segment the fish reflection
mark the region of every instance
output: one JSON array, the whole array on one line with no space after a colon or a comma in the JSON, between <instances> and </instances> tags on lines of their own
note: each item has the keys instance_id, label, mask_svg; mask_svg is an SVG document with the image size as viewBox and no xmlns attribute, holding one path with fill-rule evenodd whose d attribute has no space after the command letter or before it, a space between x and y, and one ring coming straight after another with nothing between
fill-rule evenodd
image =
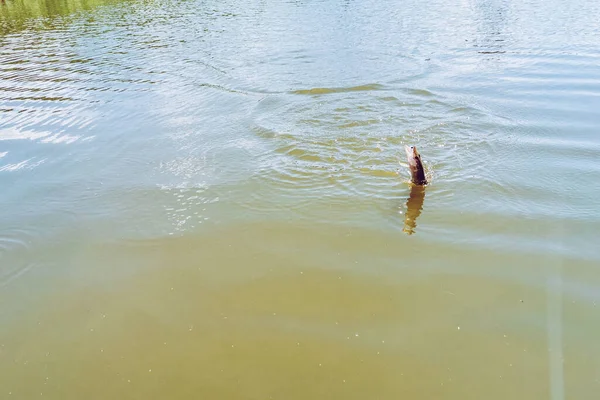
<instances>
[{"instance_id":1,"label":"fish reflection","mask_svg":"<svg viewBox=\"0 0 600 400\"><path fill-rule=\"evenodd\" d=\"M421 213L423 206L425 195L425 186L419 185L411 185L411 189L409 197L406 202L406 208L403 231L409 235L415 234L416 222L417 219Z\"/></svg>"}]
</instances>

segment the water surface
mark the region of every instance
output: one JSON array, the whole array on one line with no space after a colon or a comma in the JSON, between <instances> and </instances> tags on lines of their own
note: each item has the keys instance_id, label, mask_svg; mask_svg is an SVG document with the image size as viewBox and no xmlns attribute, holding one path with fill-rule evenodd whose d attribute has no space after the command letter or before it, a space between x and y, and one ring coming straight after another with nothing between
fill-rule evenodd
<instances>
[{"instance_id":1,"label":"water surface","mask_svg":"<svg viewBox=\"0 0 600 400\"><path fill-rule=\"evenodd\" d=\"M485 0L408 2L345 1L5 0L0 11L0 398L103 399L109 398L346 399L594 399L600 387L600 253L598 249L600 181L600 4L594 1ZM431 183L423 190L411 188L403 148L415 144L425 159Z\"/></svg>"}]
</instances>

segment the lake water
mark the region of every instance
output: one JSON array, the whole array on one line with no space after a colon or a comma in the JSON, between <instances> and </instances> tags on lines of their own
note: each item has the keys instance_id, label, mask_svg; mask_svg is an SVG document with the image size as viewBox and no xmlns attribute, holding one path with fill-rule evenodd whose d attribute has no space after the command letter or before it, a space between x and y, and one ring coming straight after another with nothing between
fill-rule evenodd
<instances>
[{"instance_id":1,"label":"lake water","mask_svg":"<svg viewBox=\"0 0 600 400\"><path fill-rule=\"evenodd\" d=\"M600 22L600 1L478 0L387 1L7 0L0 2L0 398L5 399L469 399L596 399L600 388ZM403 145L416 145L425 161L431 185L411 189Z\"/></svg>"}]
</instances>

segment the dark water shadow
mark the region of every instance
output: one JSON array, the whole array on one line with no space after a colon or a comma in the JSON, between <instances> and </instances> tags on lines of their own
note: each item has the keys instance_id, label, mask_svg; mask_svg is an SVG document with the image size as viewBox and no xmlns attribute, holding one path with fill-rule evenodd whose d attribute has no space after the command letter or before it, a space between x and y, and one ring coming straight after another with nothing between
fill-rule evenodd
<instances>
[{"instance_id":1,"label":"dark water shadow","mask_svg":"<svg viewBox=\"0 0 600 400\"><path fill-rule=\"evenodd\" d=\"M425 197L425 186L417 185L412 185L411 188L410 194L406 202L406 208L403 231L409 235L414 234L417 226L416 221L421 214Z\"/></svg>"}]
</instances>

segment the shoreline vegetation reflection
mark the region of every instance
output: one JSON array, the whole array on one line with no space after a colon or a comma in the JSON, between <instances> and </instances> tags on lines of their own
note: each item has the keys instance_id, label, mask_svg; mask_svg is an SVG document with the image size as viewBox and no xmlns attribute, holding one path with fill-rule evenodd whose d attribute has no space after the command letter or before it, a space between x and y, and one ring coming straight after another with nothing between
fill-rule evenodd
<instances>
[{"instance_id":1,"label":"shoreline vegetation reflection","mask_svg":"<svg viewBox=\"0 0 600 400\"><path fill-rule=\"evenodd\" d=\"M0 37L8 34L17 32L28 29L51 29L55 28L56 18L60 18L67 17L81 11L88 11L100 6L123 3L130 0L0 0ZM61 20L60 23L66 22Z\"/></svg>"}]
</instances>

